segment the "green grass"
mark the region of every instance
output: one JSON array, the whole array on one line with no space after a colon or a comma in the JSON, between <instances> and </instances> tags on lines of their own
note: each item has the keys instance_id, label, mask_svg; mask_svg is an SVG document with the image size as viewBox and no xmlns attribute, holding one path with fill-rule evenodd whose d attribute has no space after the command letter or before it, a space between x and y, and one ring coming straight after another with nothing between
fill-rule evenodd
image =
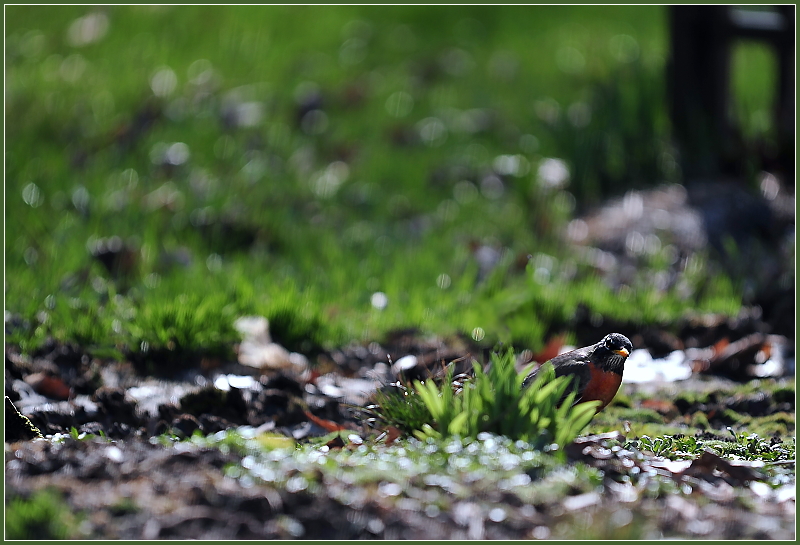
<instances>
[{"instance_id":1,"label":"green grass","mask_svg":"<svg viewBox=\"0 0 800 545\"><path fill-rule=\"evenodd\" d=\"M778 442L766 440L755 434L737 434L732 432L730 436L721 440L716 439L706 440L680 434L660 436L655 438L645 435L628 444L639 450L669 459L692 459L709 450L727 459L736 460L758 461L768 463L794 460L796 447L795 440Z\"/></svg>"},{"instance_id":2,"label":"green grass","mask_svg":"<svg viewBox=\"0 0 800 545\"><path fill-rule=\"evenodd\" d=\"M549 329L565 327L581 304L601 315L628 322L667 324L688 311L735 313L741 301L736 284L703 265L685 275L690 294L655 290L647 267L627 291L613 291L561 243L560 230L575 213L633 184L651 185L676 178L662 158L670 152L660 79L667 52L665 7L520 7L322 6L158 7L10 6L6 8L6 302L8 339L32 351L50 337L105 354L172 353L176 361L191 363L197 356L230 357L235 317L255 313L272 318L277 337L292 349L311 353L347 342L379 339L393 328L413 326L439 334L466 332L490 346L499 340L537 348ZM70 44L71 24L89 13L103 13L109 28L101 40L81 46ZM545 190L535 175L543 159L563 158L572 173L567 188ZM298 122L298 99L318 90L325 120ZM485 277L472 254L475 244L495 248L501 257L497 267ZM108 269L91 253L112 237L123 250ZM238 103L262 116L251 125L230 124L230 108ZM551 266L546 284L524 264L528 255ZM378 291L386 295L385 309L370 304ZM166 89L174 75L175 89L155 97L153 89Z\"/></svg>"},{"instance_id":3,"label":"green grass","mask_svg":"<svg viewBox=\"0 0 800 545\"><path fill-rule=\"evenodd\" d=\"M59 493L53 490L43 489L34 493L28 498L13 496L7 499L5 511L5 535L7 539L41 539L45 540L62 539L74 539L80 537L79 524L83 515L75 514Z\"/></svg>"},{"instance_id":4,"label":"green grass","mask_svg":"<svg viewBox=\"0 0 800 545\"><path fill-rule=\"evenodd\" d=\"M391 426L424 440L429 437L440 439L453 436L476 439L483 433L490 433L528 442L542 449L554 444L562 448L573 440L587 425L592 418L598 403L584 403L572 406L576 394L570 391L559 406L562 396L570 387L570 377L556 377L551 364L545 364L535 381L525 390L521 386L529 372L516 373L514 352L508 350L504 353L493 353L490 369L486 372L478 362L473 363L474 376L454 387L453 366L449 367L439 382L431 378L423 382L417 380L409 387L401 383L379 392L374 406L370 408L381 427Z\"/></svg>"}]
</instances>

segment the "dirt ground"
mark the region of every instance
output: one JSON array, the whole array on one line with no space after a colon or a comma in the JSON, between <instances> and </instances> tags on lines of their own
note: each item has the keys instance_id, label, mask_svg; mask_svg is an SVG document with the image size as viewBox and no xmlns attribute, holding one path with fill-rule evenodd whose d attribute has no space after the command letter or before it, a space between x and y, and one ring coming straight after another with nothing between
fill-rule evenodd
<instances>
[{"instance_id":1,"label":"dirt ground","mask_svg":"<svg viewBox=\"0 0 800 545\"><path fill-rule=\"evenodd\" d=\"M6 482L8 497L26 496L43 487L56 487L72 509L86 514L80 531L88 537L111 539L366 539L510 539L576 537L574 528L593 523L593 534L608 538L619 536L632 521L639 521L650 538L683 536L710 539L794 539L794 502L764 502L751 509L722 485L710 486L718 495L717 502L674 495L631 503L610 480L601 494L591 493L568 497L560 504L530 505L515 495L500 491L483 494L468 501L451 501L448 509L435 512L410 509L399 501L365 488L361 501L347 505L332 497L331 484L324 483L316 493L286 491L262 485L245 486L239 481L223 476L221 469L226 463L239 463L241 457L206 448L166 449L137 438L111 444L101 441L69 440L58 446L42 441L15 444L7 455ZM494 508L503 506L503 520L492 520Z\"/></svg>"},{"instance_id":2,"label":"dirt ground","mask_svg":"<svg viewBox=\"0 0 800 545\"><path fill-rule=\"evenodd\" d=\"M301 379L285 373L262 373L238 364L157 377L143 375L129 362L98 362L76 347L54 344L31 356L22 355L11 346L6 346L6 397L45 435L67 434L61 441L23 439L7 436L5 462L6 503L32 498L37 490L55 489L80 521L71 537L118 539L363 539L493 539L623 537L637 527L635 537L686 537L724 539L794 539L794 497L762 501L745 485L718 477L701 483L701 494L630 498L630 491L608 477L601 492L577 493L554 503L531 503L511 491L478 489L469 501L443 494L433 499L436 509L422 509L421 504L376 493L375 486L347 484L354 489L363 486L357 501L342 501L339 482L322 477L314 493L234 479L224 474L224 466L241 463L241 455L184 442L168 448L150 438L169 432L186 437L198 430L206 435L241 425L281 433L300 441L329 433L324 424L333 422L366 436L368 430L349 405L367 402L369 391L399 373L422 376L438 362L456 360L469 354L485 357L465 339L429 339L410 331L398 333L382 345L352 346L320 356L314 371ZM721 366L722 348L698 374L728 369L726 380L745 378L747 366ZM753 404L754 411L787 410L775 400L767 400L773 405ZM740 352L727 351L727 359L741 356L753 347L743 343ZM395 365L408 354L415 355L414 365ZM588 461L605 469L608 461L601 456ZM72 433L94 434L88 440L68 437ZM572 459L588 459L579 449L571 454ZM707 331L703 342L720 342ZM635 341L644 349L649 336ZM740 339L753 333L739 329ZM732 330L721 327L716 336Z\"/></svg>"}]
</instances>

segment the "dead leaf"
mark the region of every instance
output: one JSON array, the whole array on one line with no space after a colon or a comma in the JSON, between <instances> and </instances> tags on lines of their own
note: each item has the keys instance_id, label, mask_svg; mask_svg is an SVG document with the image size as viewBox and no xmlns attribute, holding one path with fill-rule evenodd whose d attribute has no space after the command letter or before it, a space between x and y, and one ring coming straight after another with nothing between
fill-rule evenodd
<instances>
[{"instance_id":1,"label":"dead leaf","mask_svg":"<svg viewBox=\"0 0 800 545\"><path fill-rule=\"evenodd\" d=\"M680 473L683 475L689 475L709 480L713 480L715 470L726 474L738 484L744 484L755 480L760 481L766 478L762 473L756 470L752 463L746 462L731 462L710 451L706 450L700 457L694 460L690 466Z\"/></svg>"},{"instance_id":2,"label":"dead leaf","mask_svg":"<svg viewBox=\"0 0 800 545\"><path fill-rule=\"evenodd\" d=\"M387 446L393 443L403 434L397 427L391 426L387 428L386 433L385 443Z\"/></svg>"},{"instance_id":3,"label":"dead leaf","mask_svg":"<svg viewBox=\"0 0 800 545\"><path fill-rule=\"evenodd\" d=\"M330 449L340 449L344 447L346 442L342 439L340 435L336 435L336 436L325 444Z\"/></svg>"},{"instance_id":4,"label":"dead leaf","mask_svg":"<svg viewBox=\"0 0 800 545\"><path fill-rule=\"evenodd\" d=\"M714 354L710 359L710 369L716 372L722 372L737 377L742 376L746 376L746 370L747 366L754 364L756 360L756 355L762 348L766 341L766 335L759 333L753 333L734 342L728 342L727 337L714 345Z\"/></svg>"},{"instance_id":5,"label":"dead leaf","mask_svg":"<svg viewBox=\"0 0 800 545\"><path fill-rule=\"evenodd\" d=\"M24 381L30 385L34 391L48 398L59 400L67 400L71 398L72 393L70 388L64 381L57 377L50 376L44 373L34 373L25 377Z\"/></svg>"},{"instance_id":6,"label":"dead leaf","mask_svg":"<svg viewBox=\"0 0 800 545\"><path fill-rule=\"evenodd\" d=\"M533 355L533 360L540 363L543 363L559 355L559 352L564 345L565 337L563 333L550 338L543 349L540 352Z\"/></svg>"},{"instance_id":7,"label":"dead leaf","mask_svg":"<svg viewBox=\"0 0 800 545\"><path fill-rule=\"evenodd\" d=\"M646 399L641 403L641 407L655 411L664 416L673 417L677 416L680 413L672 401L659 399Z\"/></svg>"},{"instance_id":8,"label":"dead leaf","mask_svg":"<svg viewBox=\"0 0 800 545\"><path fill-rule=\"evenodd\" d=\"M310 421L326 430L330 432L341 431L346 430L347 428L335 422L328 420L322 419L314 415L309 411L305 410L304 412Z\"/></svg>"},{"instance_id":9,"label":"dead leaf","mask_svg":"<svg viewBox=\"0 0 800 545\"><path fill-rule=\"evenodd\" d=\"M713 354L712 359L718 357L727 347L730 343L728 337L724 337L718 341L712 346Z\"/></svg>"},{"instance_id":10,"label":"dead leaf","mask_svg":"<svg viewBox=\"0 0 800 545\"><path fill-rule=\"evenodd\" d=\"M772 352L773 340L769 338L763 344L761 348L761 352L763 353L763 357L765 361L771 358Z\"/></svg>"}]
</instances>

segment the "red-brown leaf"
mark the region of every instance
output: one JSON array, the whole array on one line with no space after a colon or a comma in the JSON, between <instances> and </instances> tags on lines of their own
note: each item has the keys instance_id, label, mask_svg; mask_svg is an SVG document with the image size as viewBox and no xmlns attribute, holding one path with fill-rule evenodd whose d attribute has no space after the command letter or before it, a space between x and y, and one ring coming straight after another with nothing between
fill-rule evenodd
<instances>
[{"instance_id":1,"label":"red-brown leaf","mask_svg":"<svg viewBox=\"0 0 800 545\"><path fill-rule=\"evenodd\" d=\"M544 348L538 353L534 354L533 360L539 363L543 363L551 359L559 354L559 352L564 345L565 335L561 334L550 338Z\"/></svg>"},{"instance_id":2,"label":"red-brown leaf","mask_svg":"<svg viewBox=\"0 0 800 545\"><path fill-rule=\"evenodd\" d=\"M43 373L35 373L28 376L24 379L33 389L36 392L51 399L62 400L66 400L70 399L72 393L70 388L64 381L57 377L50 376Z\"/></svg>"},{"instance_id":3,"label":"red-brown leaf","mask_svg":"<svg viewBox=\"0 0 800 545\"><path fill-rule=\"evenodd\" d=\"M328 420L322 419L314 415L309 411L304 411L309 420L321 427L327 431L332 432L346 430L347 428L335 422Z\"/></svg>"}]
</instances>

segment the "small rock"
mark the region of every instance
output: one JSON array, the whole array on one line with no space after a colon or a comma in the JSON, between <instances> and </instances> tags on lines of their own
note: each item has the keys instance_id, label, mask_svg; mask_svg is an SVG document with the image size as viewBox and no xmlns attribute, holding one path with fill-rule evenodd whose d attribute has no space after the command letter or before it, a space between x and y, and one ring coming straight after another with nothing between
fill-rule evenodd
<instances>
[{"instance_id":1,"label":"small rock","mask_svg":"<svg viewBox=\"0 0 800 545\"><path fill-rule=\"evenodd\" d=\"M273 369L290 370L300 374L308 369L308 359L301 354L289 352L286 348L272 341L269 331L269 323L266 318L258 316L240 317L233 326L243 335L243 341L239 344L238 357L239 363L246 366L261 369Z\"/></svg>"},{"instance_id":2,"label":"small rock","mask_svg":"<svg viewBox=\"0 0 800 545\"><path fill-rule=\"evenodd\" d=\"M242 334L244 338L249 340L258 341L263 344L267 344L271 342L271 338L269 334L269 322L265 317L259 316L245 316L238 319L234 322L234 328Z\"/></svg>"},{"instance_id":3,"label":"small rock","mask_svg":"<svg viewBox=\"0 0 800 545\"><path fill-rule=\"evenodd\" d=\"M563 502L563 507L568 511L573 511L580 510L593 505L600 503L601 499L600 495L595 492L592 492L566 498Z\"/></svg>"},{"instance_id":4,"label":"small rock","mask_svg":"<svg viewBox=\"0 0 800 545\"><path fill-rule=\"evenodd\" d=\"M406 355L397 360L392 366L392 370L395 374L399 374L404 371L411 369L417 366L418 360L416 356L412 355Z\"/></svg>"}]
</instances>

